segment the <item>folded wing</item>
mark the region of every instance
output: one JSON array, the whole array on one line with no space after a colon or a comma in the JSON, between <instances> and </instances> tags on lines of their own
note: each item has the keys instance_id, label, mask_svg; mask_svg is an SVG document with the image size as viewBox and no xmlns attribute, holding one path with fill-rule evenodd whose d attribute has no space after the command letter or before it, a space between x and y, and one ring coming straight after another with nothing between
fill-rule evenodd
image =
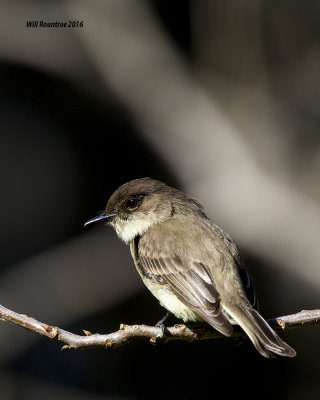
<instances>
[{"instance_id":1,"label":"folded wing","mask_svg":"<svg viewBox=\"0 0 320 400\"><path fill-rule=\"evenodd\" d=\"M152 258L139 254L139 261L143 274L148 278L156 281L161 284L168 285L171 292L176 295L178 299L206 321L217 330L226 336L230 336L233 330L232 326L222 311L220 304L220 297L207 266L200 262L190 259L178 256L167 258Z\"/></svg>"}]
</instances>

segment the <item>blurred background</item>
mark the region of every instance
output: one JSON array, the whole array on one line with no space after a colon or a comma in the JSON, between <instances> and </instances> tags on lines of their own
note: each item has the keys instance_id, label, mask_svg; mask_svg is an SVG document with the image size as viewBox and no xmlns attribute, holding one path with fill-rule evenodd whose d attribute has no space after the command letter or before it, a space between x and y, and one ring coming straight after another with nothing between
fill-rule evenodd
<instances>
[{"instance_id":1,"label":"blurred background","mask_svg":"<svg viewBox=\"0 0 320 400\"><path fill-rule=\"evenodd\" d=\"M100 333L116 331L121 323L157 323L164 310L143 286L130 258L129 248L119 241L113 231L102 226L84 230L83 223L104 208L107 199L118 186L131 179L147 176L162 180L181 189L200 200L213 220L233 237L241 249L257 290L262 314L268 318L319 307L320 161L320 5L316 1L230 0L179 0L172 2L157 0L84 0L71 1L1 0L0 27L0 143L1 225L0 305L79 334L85 329ZM2 399L147 399L177 398L188 399L219 396L268 397L286 399L313 398L319 393L319 326L286 332L282 336L299 353L295 359L266 360L260 356L249 342L239 345L232 339L193 343L171 343L155 346L142 342L115 350L60 351L61 344L3 322L0 326L0 382ZM83 28L26 28L26 21L83 21Z\"/></svg>"}]
</instances>

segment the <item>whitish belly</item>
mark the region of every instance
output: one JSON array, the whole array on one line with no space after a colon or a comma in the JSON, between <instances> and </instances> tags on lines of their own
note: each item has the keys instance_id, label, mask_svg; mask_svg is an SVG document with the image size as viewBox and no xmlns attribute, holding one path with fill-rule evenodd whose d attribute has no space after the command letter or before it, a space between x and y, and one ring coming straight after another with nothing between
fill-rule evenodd
<instances>
[{"instance_id":1,"label":"whitish belly","mask_svg":"<svg viewBox=\"0 0 320 400\"><path fill-rule=\"evenodd\" d=\"M190 321L202 321L202 318L195 313L195 312L185 305L172 293L168 289L166 285L161 285L155 282L147 281L149 280L144 279L144 282L153 295L159 300L160 304L172 313L177 317L181 319L185 322Z\"/></svg>"}]
</instances>

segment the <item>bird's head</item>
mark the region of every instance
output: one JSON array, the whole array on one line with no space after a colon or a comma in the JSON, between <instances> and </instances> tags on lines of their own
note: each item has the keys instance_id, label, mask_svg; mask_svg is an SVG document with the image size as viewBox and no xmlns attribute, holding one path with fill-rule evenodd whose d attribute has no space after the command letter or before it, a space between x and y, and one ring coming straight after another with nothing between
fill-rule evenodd
<instances>
[{"instance_id":1,"label":"bird's head","mask_svg":"<svg viewBox=\"0 0 320 400\"><path fill-rule=\"evenodd\" d=\"M174 208L173 200L177 197L173 194L182 193L172 188L159 181L148 178L143 178L131 181L119 187L112 195L108 201L104 212L97 216L86 222L85 226L92 223L99 222L104 222L114 227L119 237L127 243L134 239L137 235L141 235L149 229L153 225L164 221L172 216Z\"/></svg>"}]
</instances>

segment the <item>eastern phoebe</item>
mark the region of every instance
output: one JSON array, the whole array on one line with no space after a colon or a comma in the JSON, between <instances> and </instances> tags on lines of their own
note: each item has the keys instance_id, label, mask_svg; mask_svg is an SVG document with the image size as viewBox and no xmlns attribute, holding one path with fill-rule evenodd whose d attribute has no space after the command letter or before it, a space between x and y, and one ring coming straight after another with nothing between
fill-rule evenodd
<instances>
[{"instance_id":1,"label":"eastern phoebe","mask_svg":"<svg viewBox=\"0 0 320 400\"><path fill-rule=\"evenodd\" d=\"M292 357L296 355L296 351L282 340L255 309L257 303L255 293L248 274L242 262L239 251L234 241L213 222L209 218L198 201L163 183L149 178L144 178L131 181L119 187L110 198L103 213L88 221L85 225L95 222L105 222L114 228L121 239L129 245L135 265L145 285L166 309L185 322L192 321L205 321L224 335L229 336L233 333L232 324L239 324L247 334L258 351L265 357L270 358L276 355Z\"/></svg>"}]
</instances>

